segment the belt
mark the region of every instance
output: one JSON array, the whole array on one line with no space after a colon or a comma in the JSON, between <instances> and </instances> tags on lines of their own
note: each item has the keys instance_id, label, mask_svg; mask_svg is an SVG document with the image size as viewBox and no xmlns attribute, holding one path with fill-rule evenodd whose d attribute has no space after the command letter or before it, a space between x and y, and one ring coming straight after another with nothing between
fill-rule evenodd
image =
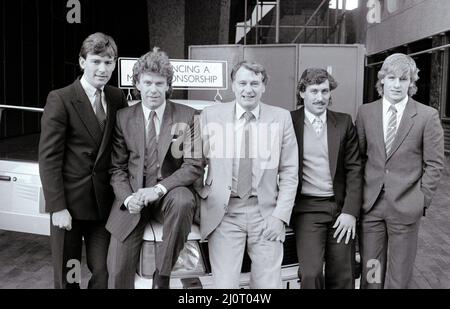
<instances>
[{"instance_id":1,"label":"belt","mask_svg":"<svg viewBox=\"0 0 450 309\"><path fill-rule=\"evenodd\" d=\"M300 200L309 200L326 201L335 202L335 196L325 197L313 196L305 195L301 194L300 196Z\"/></svg>"}]
</instances>

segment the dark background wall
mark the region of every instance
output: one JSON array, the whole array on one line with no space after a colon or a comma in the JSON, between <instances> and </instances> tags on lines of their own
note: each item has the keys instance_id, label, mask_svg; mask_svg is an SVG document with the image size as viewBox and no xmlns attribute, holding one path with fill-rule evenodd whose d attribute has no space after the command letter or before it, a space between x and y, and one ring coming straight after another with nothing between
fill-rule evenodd
<instances>
[{"instance_id":1,"label":"dark background wall","mask_svg":"<svg viewBox=\"0 0 450 309\"><path fill-rule=\"evenodd\" d=\"M115 39L119 49L119 56L134 56L142 54L149 50L147 15L147 4L145 0L133 1L133 5L122 5L118 2L103 0L80 0L81 6L81 24L69 24L66 19L67 12L71 9L66 7L67 0L16 0L16 1L0 1L0 104L39 107L44 107L47 95L50 90L62 87L70 83L81 74L78 64L78 54L82 42L87 35L99 31L107 33ZM39 115L31 113L4 111L0 128L0 137L20 135L39 131ZM115 72L110 83L116 85L118 80Z\"/></svg>"}]
</instances>

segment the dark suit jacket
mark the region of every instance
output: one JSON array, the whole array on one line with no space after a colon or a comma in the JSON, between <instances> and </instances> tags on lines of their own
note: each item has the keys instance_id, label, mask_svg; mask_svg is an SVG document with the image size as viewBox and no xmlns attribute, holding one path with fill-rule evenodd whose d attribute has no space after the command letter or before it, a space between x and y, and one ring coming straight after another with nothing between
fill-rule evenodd
<instances>
[{"instance_id":1,"label":"dark suit jacket","mask_svg":"<svg viewBox=\"0 0 450 309\"><path fill-rule=\"evenodd\" d=\"M352 122L351 116L346 114L327 110L327 134L328 148L330 171L333 182L333 189L337 205L341 208L343 213L350 214L358 218L360 212L360 208L362 203L362 184L361 163L358 146L358 141L355 127ZM303 144L304 123L305 115L303 107L291 113L299 147L299 182L296 199L296 210L300 210L298 201L301 193L302 185L303 159L303 149L308 146Z\"/></svg>"},{"instance_id":2,"label":"dark suit jacket","mask_svg":"<svg viewBox=\"0 0 450 309\"><path fill-rule=\"evenodd\" d=\"M112 176L111 181L115 195L113 206L106 227L116 238L122 241L133 231L140 219L141 214L130 214L123 205L126 198L144 186L143 179L145 152L145 122L141 102L130 107L123 109L117 113L116 127L113 138L112 167L111 172ZM162 179L159 183L163 185L168 191L179 186L190 186L197 180L203 176L203 161L201 157L201 148L198 121L194 121L195 110L186 106L167 101L161 125L158 146L158 160L161 164ZM192 151L195 144L199 155L195 159ZM174 157L173 150L180 152Z\"/></svg>"},{"instance_id":3,"label":"dark suit jacket","mask_svg":"<svg viewBox=\"0 0 450 309\"><path fill-rule=\"evenodd\" d=\"M115 115L117 110L127 105L126 98L120 89L110 86L105 86L104 91L107 104L107 120L104 132L102 133L91 104L78 78L74 83L64 88L51 91L48 96L41 122L41 133L39 147L39 170L45 198L47 212L55 212L68 209L72 217L79 220L105 220L109 214L113 198L108 171L110 167L111 149L111 136L115 121Z\"/></svg>"},{"instance_id":4,"label":"dark suit jacket","mask_svg":"<svg viewBox=\"0 0 450 309\"><path fill-rule=\"evenodd\" d=\"M372 208L382 188L384 188L386 198L393 215L402 223L410 224L420 219L423 213L423 208L430 205L433 194L437 187L444 164L444 142L443 131L437 110L422 104L410 98L407 103L394 141L390 155L386 158L383 128L382 100L362 105L359 109L356 123L358 132L360 149L364 170L364 196L363 209L366 213Z\"/></svg>"}]
</instances>

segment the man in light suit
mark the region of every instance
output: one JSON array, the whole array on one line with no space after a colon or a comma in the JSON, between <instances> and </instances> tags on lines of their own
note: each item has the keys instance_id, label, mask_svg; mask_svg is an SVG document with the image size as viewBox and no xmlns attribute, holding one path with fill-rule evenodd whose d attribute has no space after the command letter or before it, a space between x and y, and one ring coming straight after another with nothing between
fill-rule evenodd
<instances>
[{"instance_id":1,"label":"man in light suit","mask_svg":"<svg viewBox=\"0 0 450 309\"><path fill-rule=\"evenodd\" d=\"M281 288L281 268L285 230L285 225L289 222L298 183L298 149L291 118L288 111L262 103L260 99L265 90L268 77L263 66L257 63L243 61L235 66L231 72L232 88L235 95L235 101L206 108L202 113L201 118L202 137L205 157L208 165L208 175L202 192L201 217L201 233L203 239L208 238L209 254L214 282L216 288L239 288L240 275L245 247L252 261L250 284L250 288Z\"/></svg>"},{"instance_id":2,"label":"man in light suit","mask_svg":"<svg viewBox=\"0 0 450 309\"><path fill-rule=\"evenodd\" d=\"M299 262L299 275L302 289L354 289L354 249L353 242L356 232L356 219L359 215L362 201L362 177L357 134L350 115L331 111L327 108L331 102L331 91L337 87L336 81L325 69L311 68L304 71L298 84L298 97L302 99L305 106L291 113L299 147L299 183L292 220L295 229ZM325 260L325 278L323 274L323 264Z\"/></svg>"},{"instance_id":3,"label":"man in light suit","mask_svg":"<svg viewBox=\"0 0 450 309\"><path fill-rule=\"evenodd\" d=\"M115 122L116 111L121 108L127 106L126 98L120 89L106 85L114 71L117 55L117 48L113 38L102 33L95 33L85 39L80 50L79 61L83 76L67 87L55 90L49 93L41 122L41 133L39 147L39 168L46 204L46 211L51 213L51 238L55 288L79 288L80 270L73 267L81 262L83 237L86 247L87 265L92 274L88 288L107 288L108 277L106 261L110 235L104 227L111 208L113 197L108 170L111 162L111 137ZM72 282L68 282L67 273L73 269L76 275Z\"/></svg>"},{"instance_id":4,"label":"man in light suit","mask_svg":"<svg viewBox=\"0 0 450 309\"><path fill-rule=\"evenodd\" d=\"M170 274L187 239L193 220L197 200L192 186L195 181L203 176L203 168L201 156L196 160L192 151L196 142L194 138L200 139L199 134L195 134L194 109L166 100L170 95L172 90L173 69L166 53L155 48L137 61L133 69L133 82L141 96L142 102L118 112L115 131L113 136L112 171L111 183L116 197L106 227L111 233L111 240L108 255L108 269L110 276L109 284L111 288L134 288L134 280L145 227L152 215L163 224L163 240L156 249L155 271L153 277L153 288L169 288Z\"/></svg>"},{"instance_id":5,"label":"man in light suit","mask_svg":"<svg viewBox=\"0 0 450 309\"><path fill-rule=\"evenodd\" d=\"M444 153L443 131L437 111L410 98L417 92L418 69L413 59L403 54L393 54L385 60L378 74L377 90L383 98L373 103L362 105L359 110L357 120L357 128L364 171L364 186L360 241L363 271L361 283L362 288L407 288L412 276L417 247L417 243L420 219L430 205L434 193L437 187L443 167Z\"/></svg>"}]
</instances>

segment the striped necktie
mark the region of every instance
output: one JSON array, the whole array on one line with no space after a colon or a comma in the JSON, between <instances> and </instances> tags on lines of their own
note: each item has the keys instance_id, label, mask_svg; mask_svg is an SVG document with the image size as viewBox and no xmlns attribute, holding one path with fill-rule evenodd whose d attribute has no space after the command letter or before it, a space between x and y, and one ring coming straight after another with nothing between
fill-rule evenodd
<instances>
[{"instance_id":1,"label":"striped necktie","mask_svg":"<svg viewBox=\"0 0 450 309\"><path fill-rule=\"evenodd\" d=\"M95 94L94 107L94 111L100 127L102 132L104 130L106 122L106 116L105 111L103 107L102 100L102 91L101 89L97 89Z\"/></svg>"},{"instance_id":2,"label":"striped necktie","mask_svg":"<svg viewBox=\"0 0 450 309\"><path fill-rule=\"evenodd\" d=\"M146 132L146 137L145 160L144 173L145 177L145 181L144 183L145 187L150 187L156 184L157 180L158 166L157 143L157 139L156 132L155 123L154 119L156 115L156 111L151 111L149 116L147 129Z\"/></svg>"},{"instance_id":3,"label":"striped necktie","mask_svg":"<svg viewBox=\"0 0 450 309\"><path fill-rule=\"evenodd\" d=\"M386 155L388 156L389 155L392 148L393 143L395 139L397 127L397 110L395 106L391 104L388 111L390 112L390 116L388 121L388 125L385 142Z\"/></svg>"},{"instance_id":4,"label":"striped necktie","mask_svg":"<svg viewBox=\"0 0 450 309\"><path fill-rule=\"evenodd\" d=\"M252 160L250 157L250 136L251 132L250 127L250 122L254 117L253 113L249 112L245 112L243 116L245 118L245 122L242 135L241 150L241 154L239 162L239 169L237 187L237 194L240 198L245 200L250 196L252 187Z\"/></svg>"}]
</instances>

